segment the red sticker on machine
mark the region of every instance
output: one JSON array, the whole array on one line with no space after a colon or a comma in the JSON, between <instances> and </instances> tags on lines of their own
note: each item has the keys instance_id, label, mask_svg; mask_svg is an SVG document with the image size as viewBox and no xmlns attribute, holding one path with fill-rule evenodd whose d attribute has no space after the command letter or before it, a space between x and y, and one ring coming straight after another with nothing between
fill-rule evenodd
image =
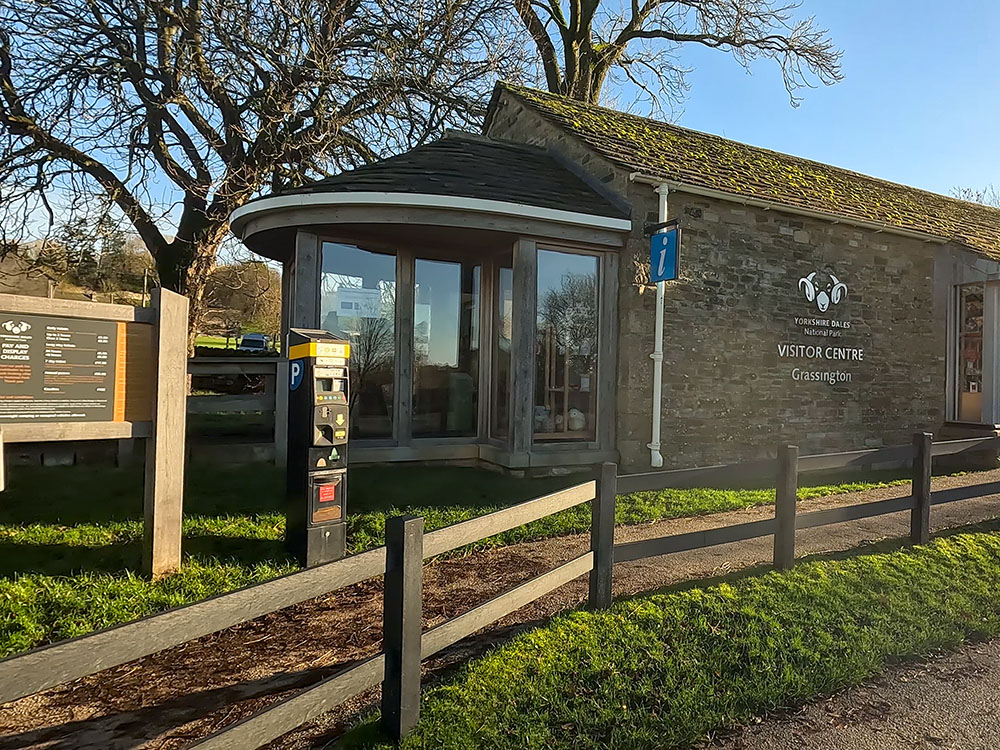
<instances>
[{"instance_id":1,"label":"red sticker on machine","mask_svg":"<svg viewBox=\"0 0 1000 750\"><path fill-rule=\"evenodd\" d=\"M318 486L318 500L320 503L337 502L337 484L327 484Z\"/></svg>"}]
</instances>

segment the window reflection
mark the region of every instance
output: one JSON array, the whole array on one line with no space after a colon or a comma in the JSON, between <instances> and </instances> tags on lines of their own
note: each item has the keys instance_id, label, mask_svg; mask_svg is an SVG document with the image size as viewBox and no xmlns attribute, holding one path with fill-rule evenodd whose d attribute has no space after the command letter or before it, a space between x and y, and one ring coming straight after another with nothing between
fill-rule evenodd
<instances>
[{"instance_id":1,"label":"window reflection","mask_svg":"<svg viewBox=\"0 0 1000 750\"><path fill-rule=\"evenodd\" d=\"M491 426L491 437L503 439L508 438L509 430L512 365L511 356L513 298L513 277L510 258L505 265L497 269L493 323L494 335L492 355L493 359Z\"/></svg>"},{"instance_id":2,"label":"window reflection","mask_svg":"<svg viewBox=\"0 0 1000 750\"><path fill-rule=\"evenodd\" d=\"M466 436L476 434L479 355L480 266L468 263L444 262L417 258L415 262L413 397L412 431L415 436Z\"/></svg>"},{"instance_id":3,"label":"window reflection","mask_svg":"<svg viewBox=\"0 0 1000 750\"><path fill-rule=\"evenodd\" d=\"M596 436L596 381L598 326L598 258L594 257L540 249L537 256L537 311L535 361L535 395L533 415L533 430L536 441L594 440Z\"/></svg>"},{"instance_id":4,"label":"window reflection","mask_svg":"<svg viewBox=\"0 0 1000 750\"><path fill-rule=\"evenodd\" d=\"M394 363L395 357L395 256L374 253L350 245L324 243L322 257L321 318L323 329L351 341L350 372L351 376L350 413L352 438L392 437L393 428Z\"/></svg>"}]
</instances>

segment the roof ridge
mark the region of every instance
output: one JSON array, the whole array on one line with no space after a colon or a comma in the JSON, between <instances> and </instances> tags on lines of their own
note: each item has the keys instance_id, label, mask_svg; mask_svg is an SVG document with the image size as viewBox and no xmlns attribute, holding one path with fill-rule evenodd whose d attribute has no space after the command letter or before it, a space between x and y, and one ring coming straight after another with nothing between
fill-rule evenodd
<instances>
[{"instance_id":1,"label":"roof ridge","mask_svg":"<svg viewBox=\"0 0 1000 750\"><path fill-rule=\"evenodd\" d=\"M541 146L514 141L482 134L450 129L445 131L443 137L427 143L421 146L434 145L446 141L463 141L533 152L538 153L544 153L548 150Z\"/></svg>"},{"instance_id":2,"label":"roof ridge","mask_svg":"<svg viewBox=\"0 0 1000 750\"><path fill-rule=\"evenodd\" d=\"M855 170L788 153L727 138L714 133L699 130L595 104L579 101L563 95L508 82L500 81L497 86L513 94L558 126L563 127L553 115L538 104L532 97L549 99L581 108L596 110L612 115L651 124L681 134L710 139L727 144L734 144L758 152L816 167L835 170L846 175L854 176L896 189L900 188L969 207L977 211L994 214L1000 219L1000 208L940 193L930 190L886 179Z\"/></svg>"}]
</instances>

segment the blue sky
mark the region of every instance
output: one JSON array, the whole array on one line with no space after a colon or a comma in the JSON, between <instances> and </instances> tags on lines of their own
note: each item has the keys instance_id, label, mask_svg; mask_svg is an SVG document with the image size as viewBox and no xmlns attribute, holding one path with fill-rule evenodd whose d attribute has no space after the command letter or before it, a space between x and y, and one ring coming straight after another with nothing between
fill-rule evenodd
<instances>
[{"instance_id":1,"label":"blue sky","mask_svg":"<svg viewBox=\"0 0 1000 750\"><path fill-rule=\"evenodd\" d=\"M806 0L802 11L813 14L844 52L844 81L834 86L805 90L800 108L790 107L777 64L764 60L756 62L750 77L728 54L704 49L684 51L681 62L696 69L687 78L692 87L677 124L945 194L959 186L981 188L991 183L1000 188L1000 3L996 0L832 0Z\"/></svg>"}]
</instances>

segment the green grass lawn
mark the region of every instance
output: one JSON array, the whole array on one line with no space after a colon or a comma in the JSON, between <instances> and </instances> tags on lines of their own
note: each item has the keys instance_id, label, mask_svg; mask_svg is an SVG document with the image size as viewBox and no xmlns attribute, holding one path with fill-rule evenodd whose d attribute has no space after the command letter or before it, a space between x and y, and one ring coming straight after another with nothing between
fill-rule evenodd
<instances>
[{"instance_id":1,"label":"green grass lawn","mask_svg":"<svg viewBox=\"0 0 1000 750\"><path fill-rule=\"evenodd\" d=\"M228 345L226 337L222 336L204 335L197 336L195 342L195 347L201 347L227 349L236 349L241 338L242 334L228 338ZM256 331L245 331L249 333Z\"/></svg>"},{"instance_id":2,"label":"green grass lawn","mask_svg":"<svg viewBox=\"0 0 1000 750\"><path fill-rule=\"evenodd\" d=\"M954 646L970 638L1000 635L1000 535L980 533L955 535L912 550L800 564L792 572L743 577L733 582L630 599L601 612L578 611L558 617L546 626L520 636L473 662L444 684L424 692L419 726L402 744L410 749L521 748L550 750L691 748L709 733L744 723L759 713L833 692L882 671L888 661ZM348 737L345 747L395 748L379 739L374 716Z\"/></svg>"},{"instance_id":3,"label":"green grass lawn","mask_svg":"<svg viewBox=\"0 0 1000 750\"><path fill-rule=\"evenodd\" d=\"M218 336L201 335L196 337L195 344L196 347L225 348L235 349L238 343L239 337L230 337L228 345L226 337Z\"/></svg>"},{"instance_id":4,"label":"green grass lawn","mask_svg":"<svg viewBox=\"0 0 1000 750\"><path fill-rule=\"evenodd\" d=\"M293 571L296 565L284 552L283 473L270 466L208 467L193 464L187 471L184 530L185 570L161 582L147 582L137 575L141 561L142 511L141 471L88 466L56 468L14 467L10 472L7 491L0 495L0 656L87 632ZM364 467L352 469L348 519L350 551L356 552L383 544L386 517L402 512L425 516L427 530L443 527L582 481L568 477L520 479L479 469L452 467ZM774 490L697 489L639 493L619 497L617 523L638 523L765 504L774 501ZM589 507L584 505L478 543L481 548L589 530ZM885 473L852 482L801 488L800 499L907 480Z\"/></svg>"}]
</instances>

